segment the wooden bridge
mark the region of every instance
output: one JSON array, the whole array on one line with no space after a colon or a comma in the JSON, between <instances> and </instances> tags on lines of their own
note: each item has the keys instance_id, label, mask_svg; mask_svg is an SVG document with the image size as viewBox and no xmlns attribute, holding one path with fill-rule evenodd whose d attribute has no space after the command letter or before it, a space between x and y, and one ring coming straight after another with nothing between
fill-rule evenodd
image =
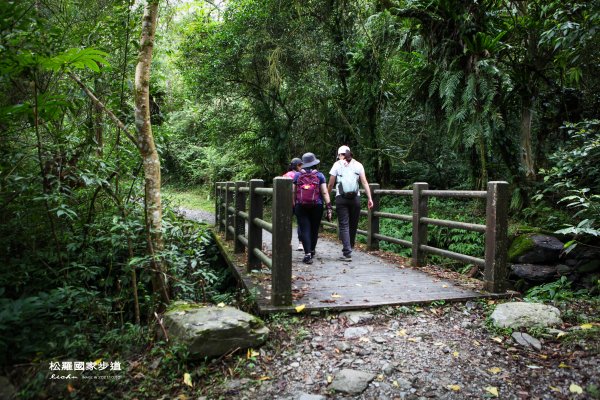
<instances>
[{"instance_id":1,"label":"wooden bridge","mask_svg":"<svg viewBox=\"0 0 600 400\"><path fill-rule=\"evenodd\" d=\"M262 179L248 182L220 182L215 185L215 221L218 243L236 277L254 297L259 312L332 309L355 309L386 305L412 304L443 300L448 301L505 295L507 232L508 184L504 182L490 182L486 191L428 190L428 183L413 183L413 190L382 190L378 184L370 184L374 207L360 213L367 218L367 230L359 230L358 234L366 236L367 250L378 250L380 241L411 247L412 251L410 266L384 259L369 252L354 251L352 262L338 261L341 245L335 241L320 238L316 251L316 260L311 266L301 263L302 255L294 255L292 236L292 179L276 177L271 188L265 187ZM427 253L443 256L481 267L484 275L483 290L474 290L420 271ZM428 201L430 197L478 198L486 200L486 225L428 218ZM478 232L485 234L485 257L482 259L427 245L427 225L433 225ZM383 217L412 223L412 240L408 241L379 234L379 224ZM412 196L412 216L381 212L379 208L381 196ZM265 197L272 197L270 222L264 219ZM323 221L323 226L337 228L336 224Z\"/></svg>"}]
</instances>

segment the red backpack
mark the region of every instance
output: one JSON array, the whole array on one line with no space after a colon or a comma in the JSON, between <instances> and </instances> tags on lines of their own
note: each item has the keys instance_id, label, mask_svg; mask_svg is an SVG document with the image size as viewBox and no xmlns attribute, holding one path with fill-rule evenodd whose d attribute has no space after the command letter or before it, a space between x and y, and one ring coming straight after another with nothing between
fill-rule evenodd
<instances>
[{"instance_id":1,"label":"red backpack","mask_svg":"<svg viewBox=\"0 0 600 400\"><path fill-rule=\"evenodd\" d=\"M317 204L320 197L320 181L316 169L309 172L301 172L296 183L296 202L297 204L313 206Z\"/></svg>"}]
</instances>

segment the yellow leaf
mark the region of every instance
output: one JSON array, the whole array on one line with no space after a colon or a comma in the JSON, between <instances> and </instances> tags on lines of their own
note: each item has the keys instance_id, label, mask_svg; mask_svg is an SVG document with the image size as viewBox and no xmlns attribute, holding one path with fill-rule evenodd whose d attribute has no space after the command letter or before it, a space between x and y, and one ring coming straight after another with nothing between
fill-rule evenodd
<instances>
[{"instance_id":1,"label":"yellow leaf","mask_svg":"<svg viewBox=\"0 0 600 400\"><path fill-rule=\"evenodd\" d=\"M459 385L448 385L447 388L453 391L460 391L461 389Z\"/></svg>"},{"instance_id":2,"label":"yellow leaf","mask_svg":"<svg viewBox=\"0 0 600 400\"><path fill-rule=\"evenodd\" d=\"M561 392L561 389L557 387L551 386L548 387L552 390L550 391Z\"/></svg>"},{"instance_id":3,"label":"yellow leaf","mask_svg":"<svg viewBox=\"0 0 600 400\"><path fill-rule=\"evenodd\" d=\"M490 300L486 303L489 305L491 305L495 304L495 301L494 300Z\"/></svg>"},{"instance_id":4,"label":"yellow leaf","mask_svg":"<svg viewBox=\"0 0 600 400\"><path fill-rule=\"evenodd\" d=\"M548 357L548 356L544 354L540 354L539 357L543 359L547 359Z\"/></svg>"},{"instance_id":5,"label":"yellow leaf","mask_svg":"<svg viewBox=\"0 0 600 400\"><path fill-rule=\"evenodd\" d=\"M503 342L502 338L498 337L493 337L492 340L498 343L502 343Z\"/></svg>"},{"instance_id":6,"label":"yellow leaf","mask_svg":"<svg viewBox=\"0 0 600 400\"><path fill-rule=\"evenodd\" d=\"M591 323L588 323L580 325L580 328L583 330L592 329L593 325Z\"/></svg>"},{"instance_id":7,"label":"yellow leaf","mask_svg":"<svg viewBox=\"0 0 600 400\"><path fill-rule=\"evenodd\" d=\"M100 358L94 361L95 366L96 365L100 364L102 362L102 358Z\"/></svg>"},{"instance_id":8,"label":"yellow leaf","mask_svg":"<svg viewBox=\"0 0 600 400\"><path fill-rule=\"evenodd\" d=\"M497 367L492 367L487 370L493 374L497 374L501 372L502 371L501 368Z\"/></svg>"},{"instance_id":9,"label":"yellow leaf","mask_svg":"<svg viewBox=\"0 0 600 400\"><path fill-rule=\"evenodd\" d=\"M445 284L441 286L444 288L448 288L448 286L449 285Z\"/></svg>"},{"instance_id":10,"label":"yellow leaf","mask_svg":"<svg viewBox=\"0 0 600 400\"><path fill-rule=\"evenodd\" d=\"M397 381L395 379L392 383L393 386L395 387L399 387L399 385Z\"/></svg>"},{"instance_id":11,"label":"yellow leaf","mask_svg":"<svg viewBox=\"0 0 600 400\"><path fill-rule=\"evenodd\" d=\"M192 378L191 380L191 375L188 373L184 373L184 379L183 377L184 384L185 384L190 387L193 387Z\"/></svg>"},{"instance_id":12,"label":"yellow leaf","mask_svg":"<svg viewBox=\"0 0 600 400\"><path fill-rule=\"evenodd\" d=\"M559 364L559 368L568 368L570 367L563 362L562 362Z\"/></svg>"},{"instance_id":13,"label":"yellow leaf","mask_svg":"<svg viewBox=\"0 0 600 400\"><path fill-rule=\"evenodd\" d=\"M341 298L342 296L336 293L334 293L330 296L333 298Z\"/></svg>"},{"instance_id":14,"label":"yellow leaf","mask_svg":"<svg viewBox=\"0 0 600 400\"><path fill-rule=\"evenodd\" d=\"M298 313L304 310L305 309L305 305L303 304L301 305L300 305L296 307L295 308L296 312L298 312Z\"/></svg>"},{"instance_id":15,"label":"yellow leaf","mask_svg":"<svg viewBox=\"0 0 600 400\"><path fill-rule=\"evenodd\" d=\"M423 310L423 308L419 307L415 307L414 311L415 310L417 312L422 312Z\"/></svg>"},{"instance_id":16,"label":"yellow leaf","mask_svg":"<svg viewBox=\"0 0 600 400\"><path fill-rule=\"evenodd\" d=\"M416 342L419 341L415 338L408 338L407 340L411 342Z\"/></svg>"},{"instance_id":17,"label":"yellow leaf","mask_svg":"<svg viewBox=\"0 0 600 400\"><path fill-rule=\"evenodd\" d=\"M270 380L271 378L268 376L261 376L261 377L257 379L260 381Z\"/></svg>"},{"instance_id":18,"label":"yellow leaf","mask_svg":"<svg viewBox=\"0 0 600 400\"><path fill-rule=\"evenodd\" d=\"M328 375L327 378L327 382L330 383L332 382L333 378L331 375Z\"/></svg>"},{"instance_id":19,"label":"yellow leaf","mask_svg":"<svg viewBox=\"0 0 600 400\"><path fill-rule=\"evenodd\" d=\"M486 387L485 390L489 393L496 397L500 396L499 395L497 387Z\"/></svg>"},{"instance_id":20,"label":"yellow leaf","mask_svg":"<svg viewBox=\"0 0 600 400\"><path fill-rule=\"evenodd\" d=\"M458 358L459 354L459 352L455 351L454 350L453 355L455 358Z\"/></svg>"},{"instance_id":21,"label":"yellow leaf","mask_svg":"<svg viewBox=\"0 0 600 400\"><path fill-rule=\"evenodd\" d=\"M480 346L481 345L480 342L479 342L476 340L474 340L473 343L475 346Z\"/></svg>"},{"instance_id":22,"label":"yellow leaf","mask_svg":"<svg viewBox=\"0 0 600 400\"><path fill-rule=\"evenodd\" d=\"M259 353L256 351L250 348L247 351L247 359L248 359L259 356Z\"/></svg>"},{"instance_id":23,"label":"yellow leaf","mask_svg":"<svg viewBox=\"0 0 600 400\"><path fill-rule=\"evenodd\" d=\"M377 376L377 381L381 382L382 381L384 380L384 376L385 375L381 374Z\"/></svg>"},{"instance_id":24,"label":"yellow leaf","mask_svg":"<svg viewBox=\"0 0 600 400\"><path fill-rule=\"evenodd\" d=\"M225 307L225 303L221 302L222 303L218 303L217 306L218 307Z\"/></svg>"},{"instance_id":25,"label":"yellow leaf","mask_svg":"<svg viewBox=\"0 0 600 400\"><path fill-rule=\"evenodd\" d=\"M556 338L559 338L566 335L566 332L559 332L556 336Z\"/></svg>"},{"instance_id":26,"label":"yellow leaf","mask_svg":"<svg viewBox=\"0 0 600 400\"><path fill-rule=\"evenodd\" d=\"M581 394L583 393L583 389L580 386L573 383L572 383L569 388L570 392L572 393Z\"/></svg>"},{"instance_id":27,"label":"yellow leaf","mask_svg":"<svg viewBox=\"0 0 600 400\"><path fill-rule=\"evenodd\" d=\"M407 336L406 330L405 329L401 329L401 330L396 332L397 336L398 336L402 337Z\"/></svg>"},{"instance_id":28,"label":"yellow leaf","mask_svg":"<svg viewBox=\"0 0 600 400\"><path fill-rule=\"evenodd\" d=\"M437 346L442 346L445 344L442 342L435 342L434 345Z\"/></svg>"}]
</instances>

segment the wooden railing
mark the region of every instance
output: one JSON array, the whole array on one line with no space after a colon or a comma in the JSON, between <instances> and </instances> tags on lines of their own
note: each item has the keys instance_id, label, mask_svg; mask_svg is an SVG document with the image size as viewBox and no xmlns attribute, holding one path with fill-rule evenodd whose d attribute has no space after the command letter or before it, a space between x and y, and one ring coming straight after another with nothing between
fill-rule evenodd
<instances>
[{"instance_id":1,"label":"wooden railing","mask_svg":"<svg viewBox=\"0 0 600 400\"><path fill-rule=\"evenodd\" d=\"M428 183L413 183L413 190L393 190L381 189L379 184L370 184L374 207L360 213L367 216L367 230L358 230L357 234L366 235L368 250L378 249L380 240L412 248L412 266L423 266L426 253L438 255L484 267L484 289L494 293L504 292L507 270L508 182L489 182L486 191L428 190ZM224 232L226 240L234 240L234 253L247 253L247 270L260 269L262 263L272 270L272 303L277 306L291 304L291 272L292 254L291 247L292 225L292 179L279 177L273 180L273 188L265 188L263 180L252 180L248 182L218 182L215 186L216 226L219 232ZM486 198L486 225L428 218L428 200L431 197ZM427 245L427 225L434 225L485 233L485 257L482 259ZM379 207L381 195L412 196L412 215L405 215L381 212ZM412 223L412 240L408 241L380 234L379 230L381 218L388 218ZM272 232L272 257L267 256L262 247L262 229ZM273 197L271 223L263 220L264 195ZM324 221L324 225L334 227L338 225Z\"/></svg>"}]
</instances>

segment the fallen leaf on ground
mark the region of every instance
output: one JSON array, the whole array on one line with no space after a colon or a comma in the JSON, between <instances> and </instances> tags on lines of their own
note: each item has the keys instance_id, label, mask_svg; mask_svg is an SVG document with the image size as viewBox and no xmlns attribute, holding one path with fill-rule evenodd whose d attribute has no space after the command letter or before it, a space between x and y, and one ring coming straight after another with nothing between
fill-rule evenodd
<instances>
[{"instance_id":1,"label":"fallen leaf on ground","mask_svg":"<svg viewBox=\"0 0 600 400\"><path fill-rule=\"evenodd\" d=\"M498 337L493 337L492 340L498 343L502 343L503 342L502 338Z\"/></svg>"},{"instance_id":2,"label":"fallen leaf on ground","mask_svg":"<svg viewBox=\"0 0 600 400\"><path fill-rule=\"evenodd\" d=\"M459 385L448 385L447 388L453 391L460 391L460 389L461 389Z\"/></svg>"},{"instance_id":3,"label":"fallen leaf on ground","mask_svg":"<svg viewBox=\"0 0 600 400\"><path fill-rule=\"evenodd\" d=\"M592 329L593 325L591 323L588 323L580 325L580 328L583 330Z\"/></svg>"},{"instance_id":4,"label":"fallen leaf on ground","mask_svg":"<svg viewBox=\"0 0 600 400\"><path fill-rule=\"evenodd\" d=\"M561 368L571 368L568 365L563 362L561 362L558 367Z\"/></svg>"},{"instance_id":5,"label":"fallen leaf on ground","mask_svg":"<svg viewBox=\"0 0 600 400\"><path fill-rule=\"evenodd\" d=\"M333 381L333 377L330 375L328 375L327 378L327 382L330 383Z\"/></svg>"},{"instance_id":6,"label":"fallen leaf on ground","mask_svg":"<svg viewBox=\"0 0 600 400\"><path fill-rule=\"evenodd\" d=\"M271 378L268 376L262 376L257 379L260 381L270 380Z\"/></svg>"},{"instance_id":7,"label":"fallen leaf on ground","mask_svg":"<svg viewBox=\"0 0 600 400\"><path fill-rule=\"evenodd\" d=\"M333 298L341 298L342 296L336 293L334 293L330 296Z\"/></svg>"},{"instance_id":8,"label":"fallen leaf on ground","mask_svg":"<svg viewBox=\"0 0 600 400\"><path fill-rule=\"evenodd\" d=\"M301 305L300 305L296 307L295 308L296 312L300 312L305 309L305 305L303 304Z\"/></svg>"},{"instance_id":9,"label":"fallen leaf on ground","mask_svg":"<svg viewBox=\"0 0 600 400\"><path fill-rule=\"evenodd\" d=\"M455 352L454 350L453 355L455 358L458 358L459 354L456 350Z\"/></svg>"},{"instance_id":10,"label":"fallen leaf on ground","mask_svg":"<svg viewBox=\"0 0 600 400\"><path fill-rule=\"evenodd\" d=\"M402 329L396 332L397 337L398 336L402 337L407 336L406 330L404 329Z\"/></svg>"},{"instance_id":11,"label":"fallen leaf on ground","mask_svg":"<svg viewBox=\"0 0 600 400\"><path fill-rule=\"evenodd\" d=\"M183 377L184 384L185 384L190 387L193 387L192 378L191 380L191 375L188 373L184 373L184 379Z\"/></svg>"},{"instance_id":12,"label":"fallen leaf on ground","mask_svg":"<svg viewBox=\"0 0 600 400\"><path fill-rule=\"evenodd\" d=\"M583 390L579 385L572 383L569 388L569 389L571 393L582 394L583 392Z\"/></svg>"},{"instance_id":13,"label":"fallen leaf on ground","mask_svg":"<svg viewBox=\"0 0 600 400\"><path fill-rule=\"evenodd\" d=\"M251 359L250 358L259 356L259 353L256 351L252 349L248 349L247 352L247 359Z\"/></svg>"},{"instance_id":14,"label":"fallen leaf on ground","mask_svg":"<svg viewBox=\"0 0 600 400\"><path fill-rule=\"evenodd\" d=\"M559 338L566 335L566 332L559 332L556 336L556 338Z\"/></svg>"},{"instance_id":15,"label":"fallen leaf on ground","mask_svg":"<svg viewBox=\"0 0 600 400\"><path fill-rule=\"evenodd\" d=\"M499 395L497 387L486 387L485 390L489 393L495 396L496 397L500 396Z\"/></svg>"},{"instance_id":16,"label":"fallen leaf on ground","mask_svg":"<svg viewBox=\"0 0 600 400\"><path fill-rule=\"evenodd\" d=\"M225 307L225 303L221 302L222 303L218 303L217 306L218 307Z\"/></svg>"},{"instance_id":17,"label":"fallen leaf on ground","mask_svg":"<svg viewBox=\"0 0 600 400\"><path fill-rule=\"evenodd\" d=\"M498 374L499 373L502 371L501 368L497 367L491 367L493 368L489 368L488 371L494 374Z\"/></svg>"}]
</instances>

